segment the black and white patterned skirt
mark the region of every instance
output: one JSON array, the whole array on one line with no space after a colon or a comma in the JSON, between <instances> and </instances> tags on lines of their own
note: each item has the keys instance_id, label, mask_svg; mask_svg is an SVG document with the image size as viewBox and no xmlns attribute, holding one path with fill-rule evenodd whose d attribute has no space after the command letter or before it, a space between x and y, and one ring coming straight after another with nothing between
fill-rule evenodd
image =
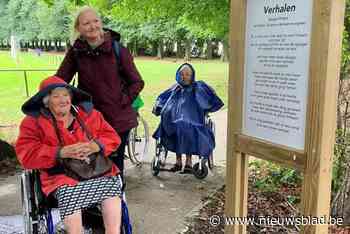
<instances>
[{"instance_id":1,"label":"black and white patterned skirt","mask_svg":"<svg viewBox=\"0 0 350 234\"><path fill-rule=\"evenodd\" d=\"M82 209L94 206L101 203L104 200L108 198L117 196L122 197L122 185L121 180L119 176L113 176L111 177L102 177L85 181L79 182L77 185L73 186L64 185L58 188L55 194L58 204L61 220L64 220L65 216L71 215L75 212Z\"/></svg>"}]
</instances>

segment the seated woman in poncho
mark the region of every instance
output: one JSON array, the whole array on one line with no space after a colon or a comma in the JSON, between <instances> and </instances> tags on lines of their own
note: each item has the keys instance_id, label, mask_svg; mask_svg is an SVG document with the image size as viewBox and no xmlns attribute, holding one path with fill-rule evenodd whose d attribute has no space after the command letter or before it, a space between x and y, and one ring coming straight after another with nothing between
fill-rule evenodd
<instances>
[{"instance_id":1,"label":"seated woman in poncho","mask_svg":"<svg viewBox=\"0 0 350 234\"><path fill-rule=\"evenodd\" d=\"M153 113L157 116L161 115L161 121L157 129L153 135L154 139L160 139L160 143L168 150L176 153L176 162L170 170L174 172L182 170L182 154L186 154L186 161L183 173L192 173L192 155L199 155L207 158L212 152L215 147L215 138L212 129L205 124L205 118L208 113L218 111L224 104L212 88L203 81L195 81L195 71L191 64L184 63L177 69L176 76L176 84L159 95L154 106Z\"/></svg>"}]
</instances>

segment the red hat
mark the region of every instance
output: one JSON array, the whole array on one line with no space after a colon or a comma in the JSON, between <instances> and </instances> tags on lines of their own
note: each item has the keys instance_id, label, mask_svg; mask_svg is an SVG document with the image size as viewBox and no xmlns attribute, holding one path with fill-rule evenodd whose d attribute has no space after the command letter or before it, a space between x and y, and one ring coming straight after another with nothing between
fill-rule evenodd
<instances>
[{"instance_id":1,"label":"red hat","mask_svg":"<svg viewBox=\"0 0 350 234\"><path fill-rule=\"evenodd\" d=\"M66 83L64 80L59 77L55 76L50 76L42 81L39 86L39 91L22 105L22 110L25 114L29 115L38 116L40 113L40 109L44 107L42 99L50 93L50 91L58 87L64 87L70 90L72 94L72 104L77 105L82 103L92 105L91 96L87 93Z\"/></svg>"},{"instance_id":2,"label":"red hat","mask_svg":"<svg viewBox=\"0 0 350 234\"><path fill-rule=\"evenodd\" d=\"M40 91L49 86L49 85L56 84L60 84L67 85L67 84L64 80L59 77L55 76L51 76L47 78L43 80L42 80L39 86L39 90L37 91Z\"/></svg>"}]
</instances>

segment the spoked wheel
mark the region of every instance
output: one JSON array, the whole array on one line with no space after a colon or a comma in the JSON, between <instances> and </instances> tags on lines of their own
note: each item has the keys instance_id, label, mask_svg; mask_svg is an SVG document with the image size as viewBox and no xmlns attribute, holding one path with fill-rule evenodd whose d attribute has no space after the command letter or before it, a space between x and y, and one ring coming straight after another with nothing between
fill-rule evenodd
<instances>
[{"instance_id":1,"label":"spoked wheel","mask_svg":"<svg viewBox=\"0 0 350 234\"><path fill-rule=\"evenodd\" d=\"M211 171L214 167L214 164L213 153L211 153L208 158L208 166Z\"/></svg>"},{"instance_id":2,"label":"spoked wheel","mask_svg":"<svg viewBox=\"0 0 350 234\"><path fill-rule=\"evenodd\" d=\"M149 130L147 122L139 115L138 116L138 126L132 129L129 134L128 141L128 155L132 163L140 165L148 151L149 139Z\"/></svg>"},{"instance_id":3,"label":"spoked wheel","mask_svg":"<svg viewBox=\"0 0 350 234\"><path fill-rule=\"evenodd\" d=\"M156 147L156 156L158 157L160 164L161 167L164 167L165 165L168 153L167 149L162 145L161 144L159 140L157 140Z\"/></svg>"},{"instance_id":4,"label":"spoked wheel","mask_svg":"<svg viewBox=\"0 0 350 234\"><path fill-rule=\"evenodd\" d=\"M200 179L204 179L208 174L208 168L205 164L203 160L202 163L202 164L200 169L200 164L199 162L194 164L193 169L193 173L196 178Z\"/></svg>"},{"instance_id":5,"label":"spoked wheel","mask_svg":"<svg viewBox=\"0 0 350 234\"><path fill-rule=\"evenodd\" d=\"M32 205L30 193L30 180L29 175L27 172L23 172L21 176L21 191L22 205L22 209L24 225L24 233L32 234L34 233L33 226L33 220L31 215L32 213Z\"/></svg>"},{"instance_id":6,"label":"spoked wheel","mask_svg":"<svg viewBox=\"0 0 350 234\"><path fill-rule=\"evenodd\" d=\"M164 146L160 144L160 142L158 139L156 143L156 148L155 152L156 154L151 163L151 167L152 175L156 176L159 174L160 170L160 168L165 166L165 164L168 152Z\"/></svg>"},{"instance_id":7,"label":"spoked wheel","mask_svg":"<svg viewBox=\"0 0 350 234\"><path fill-rule=\"evenodd\" d=\"M38 216L38 234L49 234L54 233L54 228L52 219L50 211L46 211L42 216Z\"/></svg>"},{"instance_id":8,"label":"spoked wheel","mask_svg":"<svg viewBox=\"0 0 350 234\"><path fill-rule=\"evenodd\" d=\"M33 174L29 172L24 172L21 176L21 188L22 208L24 224L24 230L26 234L53 234L53 228L52 219L50 211L46 211L42 214L40 214L39 209L38 201L37 200L36 193L34 188L36 183Z\"/></svg>"},{"instance_id":9,"label":"spoked wheel","mask_svg":"<svg viewBox=\"0 0 350 234\"><path fill-rule=\"evenodd\" d=\"M153 176L157 176L159 174L160 170L160 162L158 157L154 157L151 163L151 171Z\"/></svg>"},{"instance_id":10,"label":"spoked wheel","mask_svg":"<svg viewBox=\"0 0 350 234\"><path fill-rule=\"evenodd\" d=\"M212 132L215 138L216 129L215 128L215 124L212 120L209 115L206 115L206 126L210 129L211 129ZM214 164L213 153L212 151L208 158L208 166L211 171L214 167Z\"/></svg>"}]
</instances>

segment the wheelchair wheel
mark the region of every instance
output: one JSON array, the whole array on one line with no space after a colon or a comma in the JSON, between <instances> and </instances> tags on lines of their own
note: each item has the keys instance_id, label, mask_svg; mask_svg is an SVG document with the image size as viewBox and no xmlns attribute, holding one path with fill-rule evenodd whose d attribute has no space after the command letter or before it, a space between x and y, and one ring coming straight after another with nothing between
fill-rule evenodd
<instances>
[{"instance_id":1,"label":"wheelchair wheel","mask_svg":"<svg viewBox=\"0 0 350 234\"><path fill-rule=\"evenodd\" d=\"M208 114L206 117L206 126L210 128L212 130L214 137L216 132L215 126L215 124L212 120ZM213 153L213 152L209 155L208 160L208 166L210 170L212 170L214 166Z\"/></svg>"},{"instance_id":2,"label":"wheelchair wheel","mask_svg":"<svg viewBox=\"0 0 350 234\"><path fill-rule=\"evenodd\" d=\"M160 167L164 167L165 165L168 153L167 149L162 145L161 146L160 140L157 140L156 145L156 158L157 156L160 163Z\"/></svg>"},{"instance_id":3,"label":"wheelchair wheel","mask_svg":"<svg viewBox=\"0 0 350 234\"><path fill-rule=\"evenodd\" d=\"M35 231L32 229L37 229L37 227L35 224L33 228L32 209L32 204L33 206L31 195L30 180L28 171L21 174L21 189L22 207L24 226L24 233L28 233L31 234Z\"/></svg>"},{"instance_id":4,"label":"wheelchair wheel","mask_svg":"<svg viewBox=\"0 0 350 234\"><path fill-rule=\"evenodd\" d=\"M158 157L154 157L151 163L151 171L153 176L157 176L159 174L160 170L160 165L161 165Z\"/></svg>"},{"instance_id":5,"label":"wheelchair wheel","mask_svg":"<svg viewBox=\"0 0 350 234\"><path fill-rule=\"evenodd\" d=\"M160 143L160 140L157 140L156 143L156 147L155 152L156 154L151 163L151 167L152 175L156 176L159 174L160 170L160 168L165 166L167 156L168 152L166 148Z\"/></svg>"},{"instance_id":6,"label":"wheelchair wheel","mask_svg":"<svg viewBox=\"0 0 350 234\"><path fill-rule=\"evenodd\" d=\"M202 160L202 166L200 170L199 166L199 163L195 163L193 167L193 173L196 178L200 179L204 179L208 174L208 168Z\"/></svg>"},{"instance_id":7,"label":"wheelchair wheel","mask_svg":"<svg viewBox=\"0 0 350 234\"><path fill-rule=\"evenodd\" d=\"M214 164L213 153L211 153L208 158L208 166L211 171L214 167Z\"/></svg>"},{"instance_id":8,"label":"wheelchair wheel","mask_svg":"<svg viewBox=\"0 0 350 234\"><path fill-rule=\"evenodd\" d=\"M52 234L54 233L53 229L53 225L52 218L50 210L40 210L39 208L38 193L35 189L37 181L40 178L35 178L35 172L24 171L21 176L21 188L22 208L24 224L24 233L29 234Z\"/></svg>"},{"instance_id":9,"label":"wheelchair wheel","mask_svg":"<svg viewBox=\"0 0 350 234\"><path fill-rule=\"evenodd\" d=\"M147 122L139 115L138 116L138 126L132 129L129 134L128 139L128 146L127 144L128 155L132 163L140 165L148 151L149 139L149 130Z\"/></svg>"}]
</instances>

